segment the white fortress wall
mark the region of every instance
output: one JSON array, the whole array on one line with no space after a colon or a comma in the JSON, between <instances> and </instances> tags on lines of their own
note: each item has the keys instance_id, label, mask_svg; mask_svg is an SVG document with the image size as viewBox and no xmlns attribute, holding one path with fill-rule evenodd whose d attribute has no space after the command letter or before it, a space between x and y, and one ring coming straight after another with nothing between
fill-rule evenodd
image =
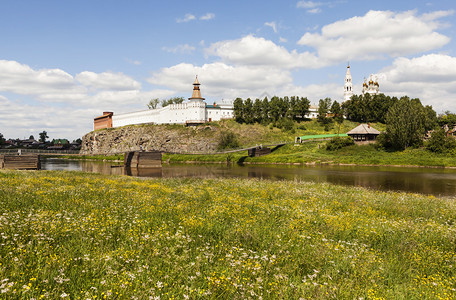
<instances>
[{"instance_id":1,"label":"white fortress wall","mask_svg":"<svg viewBox=\"0 0 456 300\"><path fill-rule=\"evenodd\" d=\"M114 114L112 120L113 118L113 127L119 127L129 125L141 124L146 123L156 123L158 119L159 113L160 115L160 110L156 109L158 110L147 110L128 113L116 115Z\"/></svg>"}]
</instances>

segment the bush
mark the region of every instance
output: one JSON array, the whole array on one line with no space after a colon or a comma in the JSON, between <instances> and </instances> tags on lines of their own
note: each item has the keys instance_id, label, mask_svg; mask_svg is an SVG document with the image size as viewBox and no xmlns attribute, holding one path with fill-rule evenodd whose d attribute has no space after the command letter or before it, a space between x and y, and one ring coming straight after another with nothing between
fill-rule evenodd
<instances>
[{"instance_id":1,"label":"bush","mask_svg":"<svg viewBox=\"0 0 456 300\"><path fill-rule=\"evenodd\" d=\"M432 134L432 135L426 146L426 149L432 152L439 153L449 153L453 152L456 148L456 140L452 137L451 136L447 137L444 131L445 130L440 129L439 130L435 130Z\"/></svg>"},{"instance_id":2,"label":"bush","mask_svg":"<svg viewBox=\"0 0 456 300\"><path fill-rule=\"evenodd\" d=\"M353 138L349 137L341 137L337 136L332 138L331 139L331 140L326 143L326 150L331 151L337 150L345 147L350 146L355 144Z\"/></svg>"},{"instance_id":3,"label":"bush","mask_svg":"<svg viewBox=\"0 0 456 300\"><path fill-rule=\"evenodd\" d=\"M276 127L285 131L293 131L294 129L294 123L291 119L287 118L282 118L278 120L275 125Z\"/></svg>"},{"instance_id":4,"label":"bush","mask_svg":"<svg viewBox=\"0 0 456 300\"><path fill-rule=\"evenodd\" d=\"M237 138L236 134L230 131L222 131L220 135L219 142L217 148L219 150L230 149L237 148L241 145L240 144Z\"/></svg>"},{"instance_id":5,"label":"bush","mask_svg":"<svg viewBox=\"0 0 456 300\"><path fill-rule=\"evenodd\" d=\"M382 149L387 149L392 147L391 143L388 136L385 132L382 132L377 136L376 141L376 147Z\"/></svg>"}]
</instances>

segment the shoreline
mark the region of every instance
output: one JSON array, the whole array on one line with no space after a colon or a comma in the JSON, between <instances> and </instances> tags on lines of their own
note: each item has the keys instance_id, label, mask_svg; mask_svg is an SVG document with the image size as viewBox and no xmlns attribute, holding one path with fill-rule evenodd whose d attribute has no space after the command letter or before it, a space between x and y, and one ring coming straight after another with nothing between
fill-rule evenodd
<instances>
[{"instance_id":1,"label":"shoreline","mask_svg":"<svg viewBox=\"0 0 456 300\"><path fill-rule=\"evenodd\" d=\"M395 164L391 165L387 164L366 164L344 163L322 162L316 162L318 161L304 163L296 162L280 163L282 162L245 162L239 163L232 161L200 161L196 160L178 161L170 161L168 159L161 162L164 164L225 164L229 165L233 164L240 165L269 165L273 166L277 165L292 166L305 166L309 167L314 166L349 166L372 167L382 167L405 168L418 168L441 169L456 169L456 166L437 166L429 165L431 166L415 165L401 165ZM55 159L75 160L94 161L102 162L123 163L123 160L96 159L74 158L64 158L56 157Z\"/></svg>"}]
</instances>

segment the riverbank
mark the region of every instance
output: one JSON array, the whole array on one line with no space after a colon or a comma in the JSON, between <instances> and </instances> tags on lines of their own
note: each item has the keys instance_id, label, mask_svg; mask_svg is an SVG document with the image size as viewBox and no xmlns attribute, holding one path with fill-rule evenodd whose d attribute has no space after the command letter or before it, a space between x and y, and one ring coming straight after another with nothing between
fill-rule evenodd
<instances>
[{"instance_id":1,"label":"riverbank","mask_svg":"<svg viewBox=\"0 0 456 300\"><path fill-rule=\"evenodd\" d=\"M177 162L181 163L188 162L205 162L224 163L228 162L246 164L281 164L304 165L349 165L372 166L393 166L416 167L443 167L452 168L456 167L456 158L450 155L432 153L423 148L417 149L408 149L404 151L392 152L377 148L374 144L364 145L354 145L334 151L329 151L325 149L326 141L314 141L301 144L288 144L277 148L273 148L271 154L259 157L247 157L247 151L237 153L208 155L188 154L163 154L163 160L170 163Z\"/></svg>"},{"instance_id":2,"label":"riverbank","mask_svg":"<svg viewBox=\"0 0 456 300\"><path fill-rule=\"evenodd\" d=\"M163 163L219 163L279 165L333 165L350 166L354 165L363 166L419 167L438 168L456 168L456 157L448 154L438 154L430 152L423 148L415 149L410 149L395 152L378 149L375 144L363 145L355 145L334 151L325 150L326 140L321 141L312 141L301 144L289 144L279 147L273 147L271 154L259 157L248 157L247 151L238 152L223 154L174 154L164 153L162 157ZM124 154L118 154L116 155L75 155L59 156L59 158L69 159L90 160L110 161L115 162L124 162Z\"/></svg>"},{"instance_id":3,"label":"riverbank","mask_svg":"<svg viewBox=\"0 0 456 300\"><path fill-rule=\"evenodd\" d=\"M124 298L139 297L228 299L237 298L291 299L305 298L324 299L382 298L387 299L454 298L456 281L455 228L456 199L441 199L413 194L375 191L317 183L226 179L152 179L148 180L74 172L34 172L0 171L0 191L2 240L0 274L3 296L9 298L59 298L63 295L73 298Z\"/></svg>"}]
</instances>

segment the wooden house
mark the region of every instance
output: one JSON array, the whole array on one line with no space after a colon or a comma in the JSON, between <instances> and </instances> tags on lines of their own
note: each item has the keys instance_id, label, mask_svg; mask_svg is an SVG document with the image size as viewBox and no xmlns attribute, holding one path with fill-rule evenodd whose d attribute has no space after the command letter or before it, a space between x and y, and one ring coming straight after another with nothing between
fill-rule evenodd
<instances>
[{"instance_id":1,"label":"wooden house","mask_svg":"<svg viewBox=\"0 0 456 300\"><path fill-rule=\"evenodd\" d=\"M348 132L347 131L347 135L351 137L356 141L374 141L376 138L380 133L378 130L370 126L370 124L361 124L356 127Z\"/></svg>"}]
</instances>

